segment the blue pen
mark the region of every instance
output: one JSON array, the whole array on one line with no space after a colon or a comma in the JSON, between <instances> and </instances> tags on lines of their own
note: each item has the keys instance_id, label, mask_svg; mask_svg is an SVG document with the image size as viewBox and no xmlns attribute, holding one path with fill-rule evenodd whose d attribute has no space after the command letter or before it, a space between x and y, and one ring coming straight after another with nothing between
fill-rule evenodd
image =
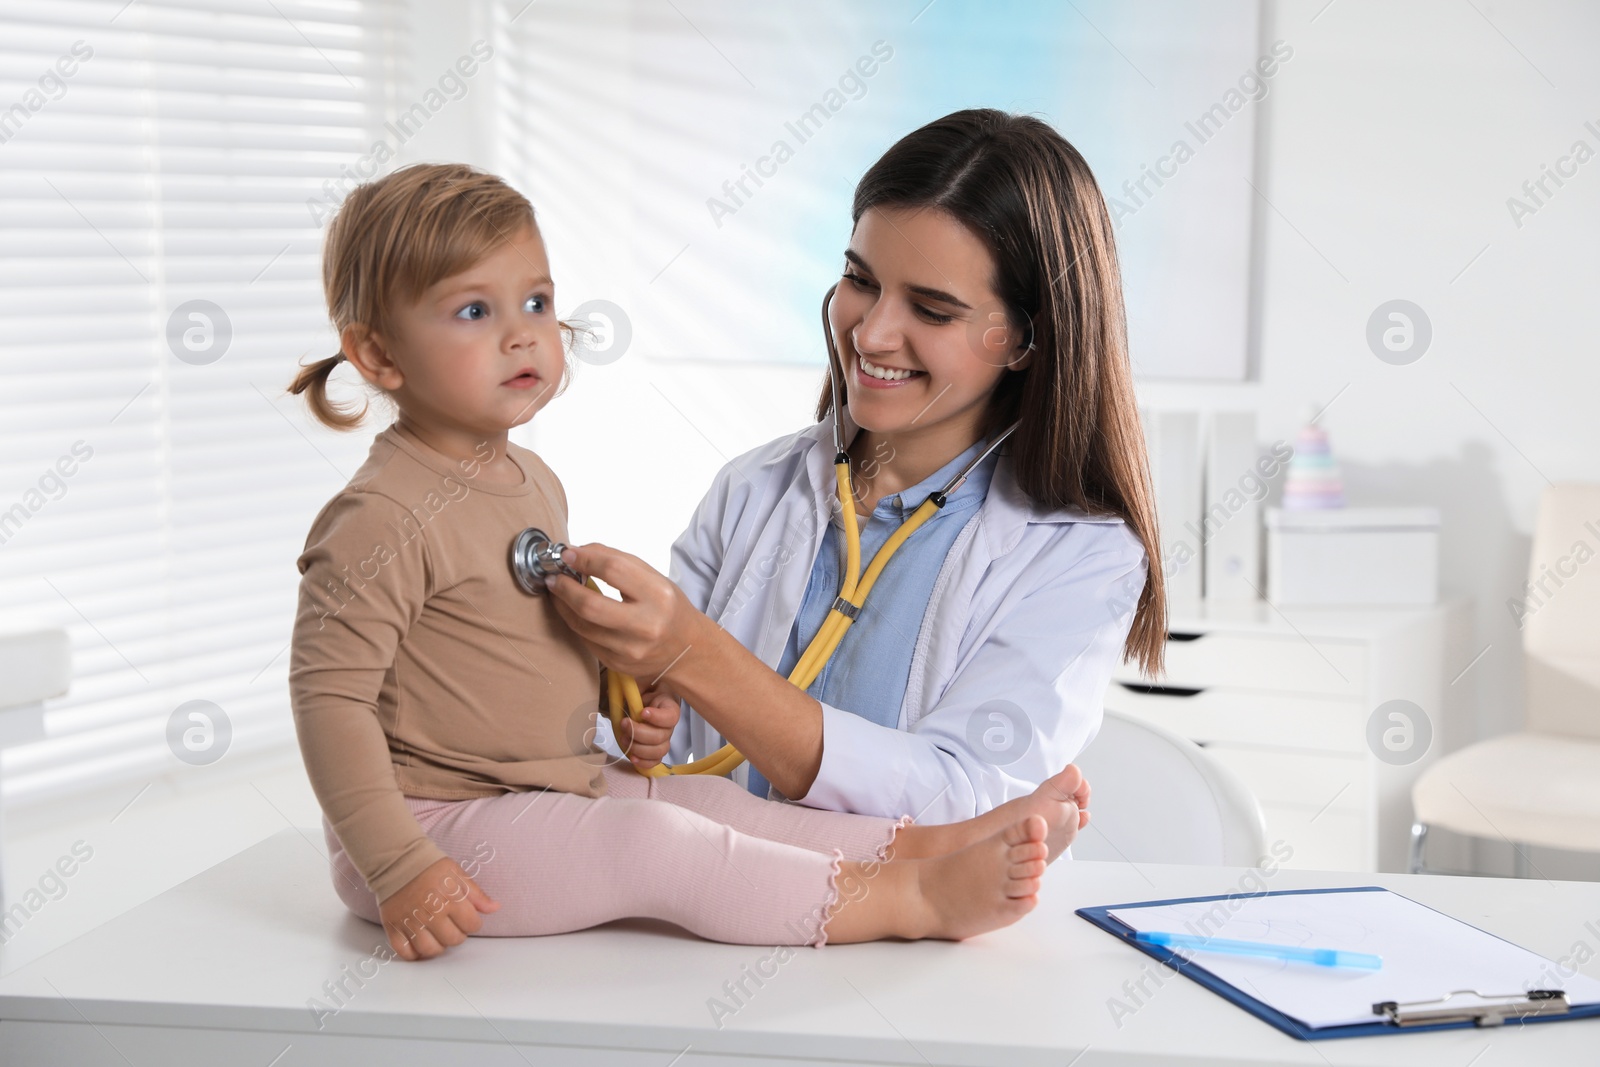
<instances>
[{"instance_id":1,"label":"blue pen","mask_svg":"<svg viewBox=\"0 0 1600 1067\"><path fill-rule=\"evenodd\" d=\"M1377 955L1329 949L1286 946L1269 943L1201 937L1157 931L1135 932L1135 940L1161 946L1238 955L1256 956L1310 963L1321 966L1357 968L1371 970L1381 969L1383 959Z\"/></svg>"}]
</instances>

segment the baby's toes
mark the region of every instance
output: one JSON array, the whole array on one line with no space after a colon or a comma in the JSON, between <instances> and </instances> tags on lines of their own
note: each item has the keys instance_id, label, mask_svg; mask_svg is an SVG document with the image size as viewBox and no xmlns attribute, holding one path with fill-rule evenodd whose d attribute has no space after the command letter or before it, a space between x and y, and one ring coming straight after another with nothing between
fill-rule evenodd
<instances>
[{"instance_id":1,"label":"baby's toes","mask_svg":"<svg viewBox=\"0 0 1600 1067\"><path fill-rule=\"evenodd\" d=\"M1004 892L1006 897L1015 900L1036 898L1040 890L1042 882L1041 876L1042 872L1030 874L1026 874L1009 877L1006 882Z\"/></svg>"},{"instance_id":2,"label":"baby's toes","mask_svg":"<svg viewBox=\"0 0 1600 1067\"><path fill-rule=\"evenodd\" d=\"M1009 861L1015 863L1028 862L1036 859L1041 861L1048 858L1048 846L1043 842L1029 841L1010 846L1007 855Z\"/></svg>"},{"instance_id":3,"label":"baby's toes","mask_svg":"<svg viewBox=\"0 0 1600 1067\"><path fill-rule=\"evenodd\" d=\"M1007 865L1007 878L1006 895L1010 897L1030 896L1038 891L1039 881L1048 860L1048 848L1045 839L1048 829L1046 821L1041 815L1031 815L1007 828L1002 837L1007 846L1005 857Z\"/></svg>"},{"instance_id":4,"label":"baby's toes","mask_svg":"<svg viewBox=\"0 0 1600 1067\"><path fill-rule=\"evenodd\" d=\"M1033 859L1013 860L1007 874L1012 880L1035 879L1041 878L1047 866L1043 857Z\"/></svg>"},{"instance_id":5,"label":"baby's toes","mask_svg":"<svg viewBox=\"0 0 1600 1067\"><path fill-rule=\"evenodd\" d=\"M1042 815L1033 814L1020 819L1006 827L1002 834L1002 840L1009 847L1015 848L1034 843L1043 843L1048 833L1048 824Z\"/></svg>"}]
</instances>

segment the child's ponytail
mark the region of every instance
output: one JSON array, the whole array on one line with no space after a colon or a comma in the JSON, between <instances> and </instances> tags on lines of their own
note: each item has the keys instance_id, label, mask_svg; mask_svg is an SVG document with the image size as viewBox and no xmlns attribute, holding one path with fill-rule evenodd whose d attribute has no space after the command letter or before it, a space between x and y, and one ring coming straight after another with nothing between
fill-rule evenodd
<instances>
[{"instance_id":1,"label":"child's ponytail","mask_svg":"<svg viewBox=\"0 0 1600 1067\"><path fill-rule=\"evenodd\" d=\"M303 363L287 391L295 396L304 393L313 417L329 428L342 431L353 430L363 422L368 411L368 405L364 402L359 411L353 412L333 401L328 393L328 381L333 371L345 358L342 352L307 365Z\"/></svg>"}]
</instances>

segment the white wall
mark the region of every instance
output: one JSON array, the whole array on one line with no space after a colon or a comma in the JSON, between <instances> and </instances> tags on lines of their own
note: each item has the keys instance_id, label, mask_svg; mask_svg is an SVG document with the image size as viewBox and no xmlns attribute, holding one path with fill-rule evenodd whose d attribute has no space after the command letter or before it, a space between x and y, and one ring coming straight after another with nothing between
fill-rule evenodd
<instances>
[{"instance_id":1,"label":"white wall","mask_svg":"<svg viewBox=\"0 0 1600 1067\"><path fill-rule=\"evenodd\" d=\"M1305 403L1333 404L1323 416L1352 504L1430 504L1442 511L1442 585L1476 599L1478 632L1472 654L1488 650L1455 684L1468 688L1476 722L1444 724L1447 748L1514 728L1522 721L1519 635L1506 604L1525 578L1538 494L1551 482L1600 479L1600 427L1592 408L1600 390L1595 294L1600 288L1594 241L1600 230L1600 158L1588 162L1518 228L1505 203L1581 140L1600 150L1600 69L1592 59L1600 34L1600 6L1576 2L1485 3L1296 0L1267 3L1267 36L1287 39L1296 49L1265 104L1259 205L1255 383L1226 389L1144 382L1146 403L1257 410L1262 444L1293 439ZM1375 358L1364 340L1367 318L1379 304L1397 297L1420 304L1433 323L1432 347L1414 364L1394 367ZM1534 863L1549 877L1598 867L1535 850ZM1509 849L1497 844L1477 850L1488 869L1510 870Z\"/></svg>"},{"instance_id":2,"label":"white wall","mask_svg":"<svg viewBox=\"0 0 1600 1067\"><path fill-rule=\"evenodd\" d=\"M1446 747L1515 728L1522 718L1519 637L1506 603L1523 581L1538 494L1550 482L1600 479L1600 423L1590 410L1600 390L1595 293L1600 292L1600 158L1588 162L1518 227L1506 203L1581 140L1600 150L1600 6L1573 0L1510 4L1448 0L1265 0L1263 40L1285 39L1296 52L1274 80L1260 117L1252 381L1239 385L1141 381L1140 401L1147 405L1257 411L1262 447L1294 437L1305 404L1331 404L1321 419L1343 468L1350 504L1431 504L1442 511L1442 585L1476 599L1480 658L1454 684L1468 688L1473 721L1441 724ZM724 459L806 423L823 375L818 368L661 364L626 356L610 366L582 365L573 387L538 416L522 436L563 476L571 499L574 541L604 540L664 569L668 547ZM495 165L488 79L409 147L417 158L455 158ZM1420 304L1433 324L1431 348L1415 363L1395 367L1376 358L1365 340L1367 319L1380 304L1398 297ZM481 18L416 0L412 34L421 72L441 70L478 35ZM1594 865L1535 852L1535 864L1550 877L1594 871ZM1477 850L1485 869L1509 870L1509 850L1492 844ZM561 311L581 296L561 293L563 247L551 247Z\"/></svg>"}]
</instances>

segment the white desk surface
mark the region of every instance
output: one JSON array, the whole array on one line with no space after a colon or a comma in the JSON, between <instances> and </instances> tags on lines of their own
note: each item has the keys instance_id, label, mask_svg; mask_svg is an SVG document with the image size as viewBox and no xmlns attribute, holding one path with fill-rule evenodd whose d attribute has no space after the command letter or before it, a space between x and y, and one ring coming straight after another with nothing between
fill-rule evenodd
<instances>
[{"instance_id":1,"label":"white desk surface","mask_svg":"<svg viewBox=\"0 0 1600 1067\"><path fill-rule=\"evenodd\" d=\"M1080 906L1238 891L1243 869L1062 860L1049 870L1039 908L1011 928L959 943L933 941L799 948L719 1030L707 1002L773 949L704 943L662 923L632 922L551 938L473 939L430 962L385 962L320 1032L307 1001L385 942L378 928L349 915L333 893L318 829L286 830L0 979L0 1060L10 1064L366 1063L423 1063L526 1064L854 1063L1051 1065L1142 1064L1403 1064L1408 1067L1595 1062L1600 1035L1598 1019L1309 1042L1290 1038L1072 914ZM1279 870L1265 879L1271 889L1382 884L1557 960L1600 939L1600 884ZM1143 973L1149 997L1119 1024L1108 1005ZM1584 971L1600 977L1600 959Z\"/></svg>"}]
</instances>

